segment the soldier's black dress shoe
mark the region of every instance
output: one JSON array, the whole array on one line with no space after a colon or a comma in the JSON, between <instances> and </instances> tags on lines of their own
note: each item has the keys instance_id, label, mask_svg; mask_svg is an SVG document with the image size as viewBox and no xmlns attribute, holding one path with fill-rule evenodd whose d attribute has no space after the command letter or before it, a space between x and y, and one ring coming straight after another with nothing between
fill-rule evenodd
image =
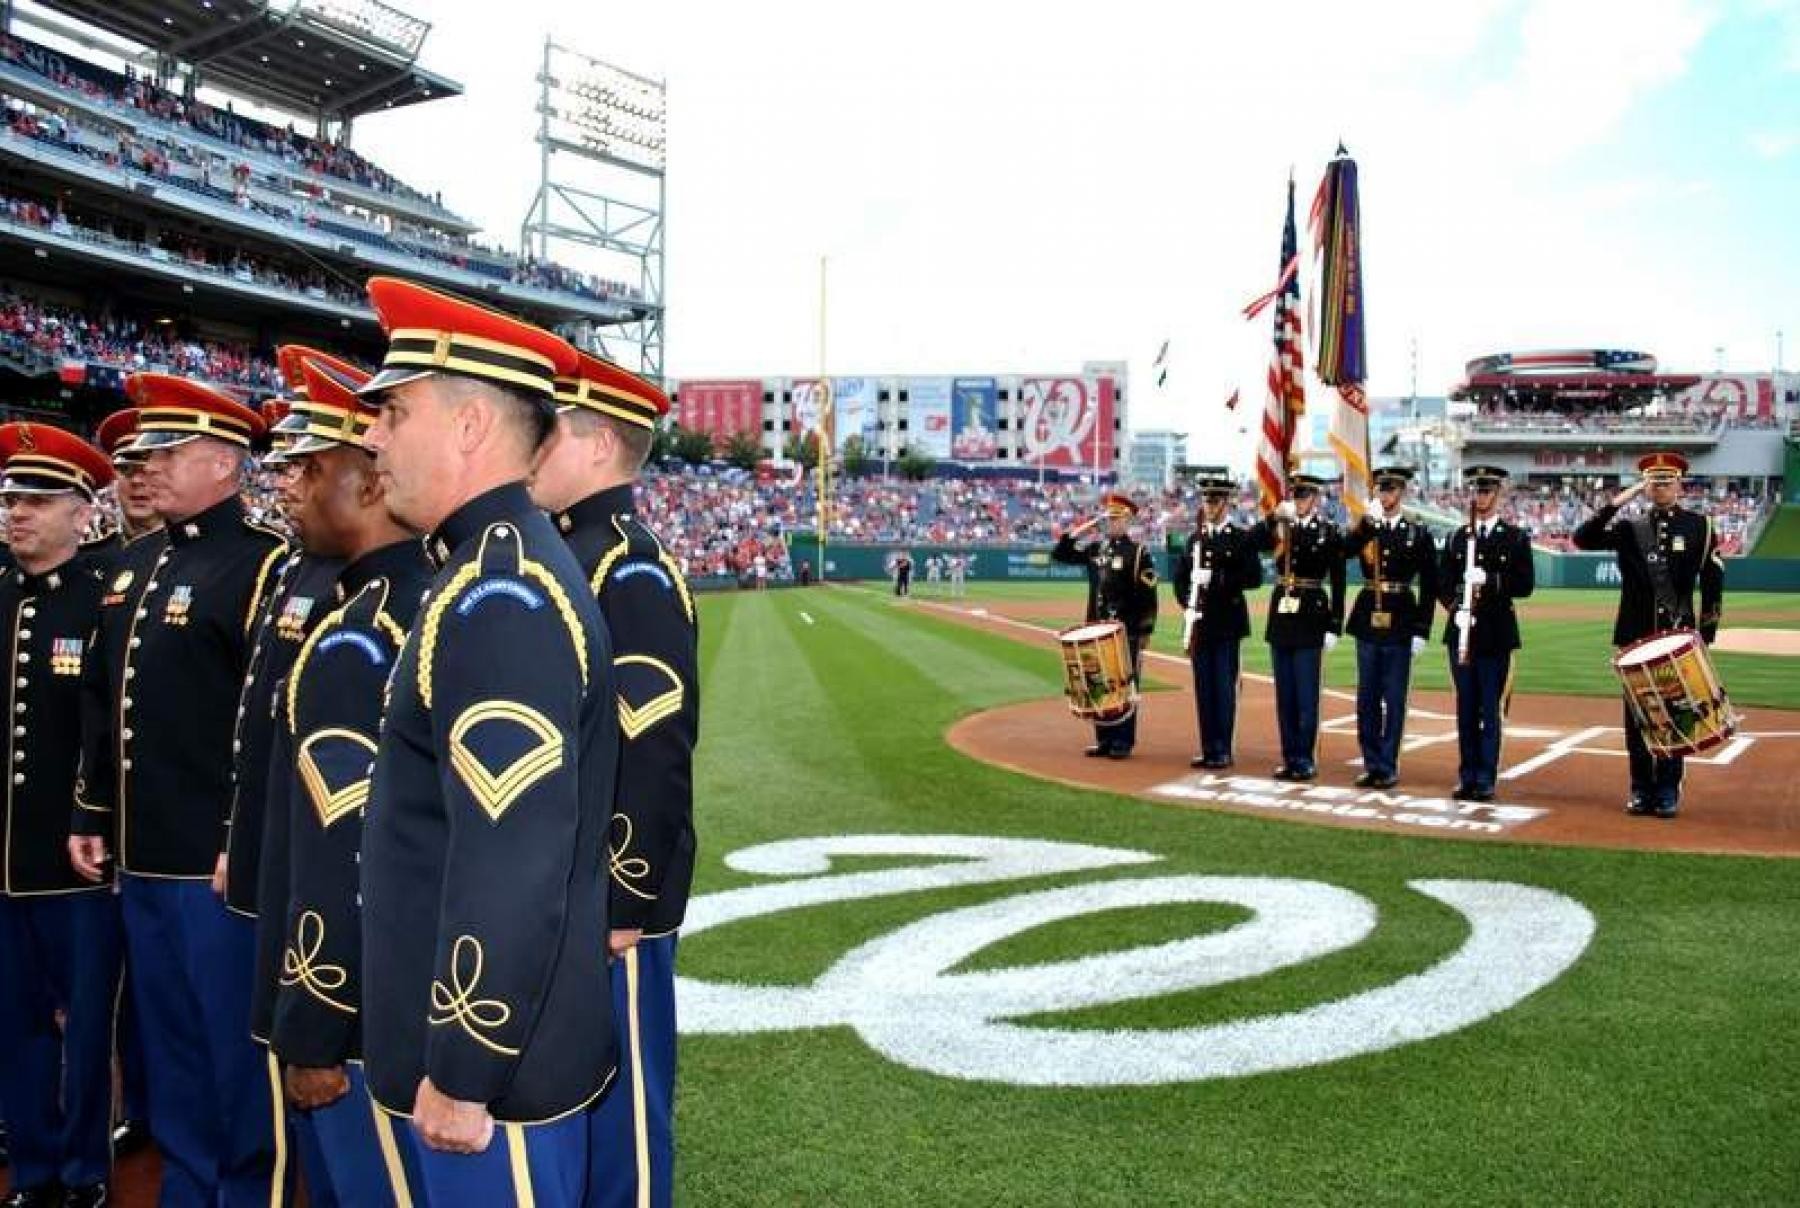
<instances>
[{"instance_id":1,"label":"soldier's black dress shoe","mask_svg":"<svg viewBox=\"0 0 1800 1208\"><path fill-rule=\"evenodd\" d=\"M1317 776L1316 768L1309 766L1289 769L1289 779L1298 782L1309 782L1315 780Z\"/></svg>"},{"instance_id":2,"label":"soldier's black dress shoe","mask_svg":"<svg viewBox=\"0 0 1800 1208\"><path fill-rule=\"evenodd\" d=\"M63 1208L101 1208L110 1203L107 1184L100 1183L84 1187L69 1189L63 1202Z\"/></svg>"},{"instance_id":3,"label":"soldier's black dress shoe","mask_svg":"<svg viewBox=\"0 0 1800 1208\"><path fill-rule=\"evenodd\" d=\"M1113 746L1107 749L1106 756L1113 760L1121 761L1130 757L1132 748Z\"/></svg>"},{"instance_id":4,"label":"soldier's black dress shoe","mask_svg":"<svg viewBox=\"0 0 1800 1208\"><path fill-rule=\"evenodd\" d=\"M1394 788L1399 784L1398 777L1393 775L1382 775L1372 779L1369 786L1377 790L1385 790Z\"/></svg>"},{"instance_id":5,"label":"soldier's black dress shoe","mask_svg":"<svg viewBox=\"0 0 1800 1208\"><path fill-rule=\"evenodd\" d=\"M1293 770L1289 765L1284 764L1276 767L1271 774L1273 779L1280 781L1291 781L1297 778Z\"/></svg>"},{"instance_id":6,"label":"soldier's black dress shoe","mask_svg":"<svg viewBox=\"0 0 1800 1208\"><path fill-rule=\"evenodd\" d=\"M1364 772L1355 778L1353 782L1354 786L1360 788L1370 788L1376 786L1377 777L1372 772Z\"/></svg>"},{"instance_id":7,"label":"soldier's black dress shoe","mask_svg":"<svg viewBox=\"0 0 1800 1208\"><path fill-rule=\"evenodd\" d=\"M1210 769L1217 770L1229 768L1234 764L1232 759L1223 757L1202 759L1200 766Z\"/></svg>"},{"instance_id":8,"label":"soldier's black dress shoe","mask_svg":"<svg viewBox=\"0 0 1800 1208\"><path fill-rule=\"evenodd\" d=\"M1111 748L1108 744L1097 744L1085 748L1083 753L1085 757L1094 758L1102 758L1106 757L1110 754Z\"/></svg>"},{"instance_id":9,"label":"soldier's black dress shoe","mask_svg":"<svg viewBox=\"0 0 1800 1208\"><path fill-rule=\"evenodd\" d=\"M132 1154L144 1148L150 1141L150 1133L144 1122L134 1119L125 1119L115 1125L111 1133L114 1159Z\"/></svg>"},{"instance_id":10,"label":"soldier's black dress shoe","mask_svg":"<svg viewBox=\"0 0 1800 1208\"><path fill-rule=\"evenodd\" d=\"M1629 797L1624 809L1628 815L1639 816L1645 816L1654 813L1654 808L1649 799L1641 795L1634 794Z\"/></svg>"},{"instance_id":11,"label":"soldier's black dress shoe","mask_svg":"<svg viewBox=\"0 0 1800 1208\"><path fill-rule=\"evenodd\" d=\"M1481 803L1493 802L1496 795L1494 789L1478 787L1471 789L1466 799L1470 801Z\"/></svg>"},{"instance_id":12,"label":"soldier's black dress shoe","mask_svg":"<svg viewBox=\"0 0 1800 1208\"><path fill-rule=\"evenodd\" d=\"M1654 813L1657 817L1663 819L1673 819L1679 815L1679 800L1674 798L1663 798L1657 802Z\"/></svg>"},{"instance_id":13,"label":"soldier's black dress shoe","mask_svg":"<svg viewBox=\"0 0 1800 1208\"><path fill-rule=\"evenodd\" d=\"M1189 764L1190 768L1200 769L1210 767L1211 763L1206 757L1197 755L1191 758Z\"/></svg>"}]
</instances>

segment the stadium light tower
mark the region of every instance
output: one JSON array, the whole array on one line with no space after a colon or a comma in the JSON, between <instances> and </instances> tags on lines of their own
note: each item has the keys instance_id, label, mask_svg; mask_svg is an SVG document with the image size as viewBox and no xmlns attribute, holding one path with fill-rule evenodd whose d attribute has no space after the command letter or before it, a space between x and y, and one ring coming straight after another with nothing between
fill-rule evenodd
<instances>
[{"instance_id":1,"label":"stadium light tower","mask_svg":"<svg viewBox=\"0 0 1800 1208\"><path fill-rule=\"evenodd\" d=\"M578 342L595 347L602 355L659 381L663 378L666 103L664 84L567 48L547 36L540 75L539 132L542 177L521 229L521 247L540 260L551 260L552 243L572 244L633 265L645 307L635 320L576 333Z\"/></svg>"}]
</instances>

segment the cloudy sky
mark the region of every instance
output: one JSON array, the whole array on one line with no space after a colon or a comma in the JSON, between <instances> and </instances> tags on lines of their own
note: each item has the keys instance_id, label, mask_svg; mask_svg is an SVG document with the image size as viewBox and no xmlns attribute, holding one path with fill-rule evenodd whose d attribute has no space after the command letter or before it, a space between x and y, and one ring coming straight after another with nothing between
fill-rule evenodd
<instances>
[{"instance_id":1,"label":"cloudy sky","mask_svg":"<svg viewBox=\"0 0 1800 1208\"><path fill-rule=\"evenodd\" d=\"M1442 394L1469 357L1504 348L1598 346L1646 349L1677 369L1770 368L1779 329L1800 361L1800 0L1476 0L1260 5L1019 2L860 4L403 0L400 6L435 22L422 62L466 85L466 96L362 122L359 148L514 243L537 176L533 81L545 34L669 84L668 369L672 377L808 374L819 367L819 258L829 257L828 367L835 374L1072 370L1085 360L1130 361L1134 424L1235 440L1220 407L1234 385L1258 408L1269 330L1238 318L1242 304L1274 283L1285 181L1293 169L1303 210L1340 137L1362 165L1371 392L1406 394L1416 341L1418 391ZM1156 391L1149 365L1163 339L1173 341L1169 385Z\"/></svg>"}]
</instances>

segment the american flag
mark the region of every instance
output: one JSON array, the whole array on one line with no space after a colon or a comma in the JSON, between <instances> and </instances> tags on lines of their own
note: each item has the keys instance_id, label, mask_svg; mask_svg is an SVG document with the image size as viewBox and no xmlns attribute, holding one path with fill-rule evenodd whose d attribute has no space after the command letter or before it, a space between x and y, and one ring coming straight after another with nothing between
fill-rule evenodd
<instances>
[{"instance_id":1,"label":"american flag","mask_svg":"<svg viewBox=\"0 0 1800 1208\"><path fill-rule=\"evenodd\" d=\"M1273 351L1267 379L1268 389L1257 468L1260 502L1266 512L1283 498L1291 462L1293 441L1298 422L1305 409L1303 349L1298 275L1285 271L1297 258L1297 239L1294 202L1294 183L1290 178L1281 254L1282 282L1274 302Z\"/></svg>"}]
</instances>

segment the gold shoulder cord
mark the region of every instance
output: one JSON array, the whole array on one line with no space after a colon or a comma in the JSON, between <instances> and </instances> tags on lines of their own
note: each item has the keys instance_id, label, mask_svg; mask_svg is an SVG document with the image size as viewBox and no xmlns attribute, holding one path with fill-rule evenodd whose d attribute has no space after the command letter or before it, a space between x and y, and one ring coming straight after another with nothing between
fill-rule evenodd
<instances>
[{"instance_id":1,"label":"gold shoulder cord","mask_svg":"<svg viewBox=\"0 0 1800 1208\"><path fill-rule=\"evenodd\" d=\"M263 596L264 587L271 567L275 560L284 556L289 552L284 542L270 550L261 563L249 601L243 626L243 632L247 636L252 632L260 608L265 602Z\"/></svg>"}]
</instances>

